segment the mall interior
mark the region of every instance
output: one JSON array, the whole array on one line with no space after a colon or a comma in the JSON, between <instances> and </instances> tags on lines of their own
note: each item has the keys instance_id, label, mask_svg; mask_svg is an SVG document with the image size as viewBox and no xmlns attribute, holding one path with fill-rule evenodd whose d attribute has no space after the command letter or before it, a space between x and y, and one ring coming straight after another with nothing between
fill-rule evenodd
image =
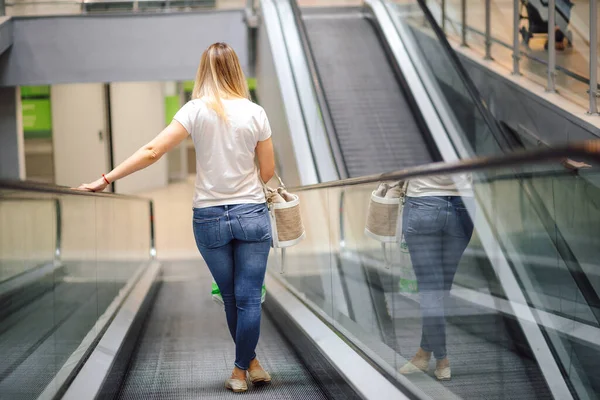
<instances>
[{"instance_id":1,"label":"mall interior","mask_svg":"<svg viewBox=\"0 0 600 400\"><path fill-rule=\"evenodd\" d=\"M599 76L600 9L595 0L0 0L0 399L226 399L242 396L254 399L600 399L600 155ZM232 370L235 351L211 276L196 246L191 222L196 158L191 137L148 168L111 184L102 194L72 189L101 177L158 134L190 98L201 53L214 42L227 42L238 54L253 101L263 107L270 121L277 170L288 191L296 196L305 238L291 247L270 249L260 338L256 352L272 379L270 386L251 386L245 394L227 392L223 384ZM439 206L431 222L404 192L395 198L383 194L412 183L440 179L469 179L468 200L444 221L469 233L442 291L429 290L409 234L420 226L424 237L457 238L453 230L426 231L447 210ZM406 366L423 344L434 317L441 325L452 376L441 380L433 357L427 367L407 375ZM451 264L444 259L426 271Z\"/></svg>"}]
</instances>

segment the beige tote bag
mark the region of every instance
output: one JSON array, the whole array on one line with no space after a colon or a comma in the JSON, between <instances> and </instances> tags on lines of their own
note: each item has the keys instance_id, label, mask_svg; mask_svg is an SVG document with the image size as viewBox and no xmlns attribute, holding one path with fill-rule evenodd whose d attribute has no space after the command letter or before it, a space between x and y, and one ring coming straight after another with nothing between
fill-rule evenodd
<instances>
[{"instance_id":1,"label":"beige tote bag","mask_svg":"<svg viewBox=\"0 0 600 400\"><path fill-rule=\"evenodd\" d=\"M272 231L272 246L274 249L281 248L280 272L283 274L285 270L285 248L295 245L302 241L306 236L305 230L302 222L299 197L287 191L279 175L275 173L280 185L277 189L270 188L261 180L264 189L268 207Z\"/></svg>"},{"instance_id":2,"label":"beige tote bag","mask_svg":"<svg viewBox=\"0 0 600 400\"><path fill-rule=\"evenodd\" d=\"M305 238L305 231L301 217L299 197L288 192L280 177L275 173L280 185L276 190L263 183L271 221L273 240L271 245L275 248L285 248L297 244Z\"/></svg>"}]
</instances>

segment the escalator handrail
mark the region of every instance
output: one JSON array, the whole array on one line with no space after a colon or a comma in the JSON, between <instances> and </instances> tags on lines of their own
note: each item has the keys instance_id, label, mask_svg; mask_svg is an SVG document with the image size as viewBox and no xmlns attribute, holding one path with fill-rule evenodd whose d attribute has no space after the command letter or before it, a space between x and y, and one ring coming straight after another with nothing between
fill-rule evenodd
<instances>
[{"instance_id":1,"label":"escalator handrail","mask_svg":"<svg viewBox=\"0 0 600 400\"><path fill-rule=\"evenodd\" d=\"M107 192L94 192L78 190L65 186L28 181L6 180L0 178L0 189L16 190L34 192L46 193L50 194L73 195L103 197L130 200L152 202L149 198L139 196L119 194Z\"/></svg>"},{"instance_id":2,"label":"escalator handrail","mask_svg":"<svg viewBox=\"0 0 600 400\"><path fill-rule=\"evenodd\" d=\"M338 175L341 179L345 179L349 177L348 171L338 138L335 132L335 128L327 99L324 92L322 82L316 66L313 49L308 38L307 30L302 17L302 13L297 3L297 0L289 0L298 31L301 43L305 56L318 104L331 151L333 157L337 168Z\"/></svg>"},{"instance_id":3,"label":"escalator handrail","mask_svg":"<svg viewBox=\"0 0 600 400\"><path fill-rule=\"evenodd\" d=\"M387 173L371 175L366 176L291 188L290 191L305 191L330 188L336 188L388 181L398 181L435 175L447 175L472 172L479 172L492 169L521 167L527 165L560 161L566 158L578 157L589 162L600 164L600 139L574 143L557 147L531 150L518 150L507 154L459 160L454 162L439 162L427 164Z\"/></svg>"}]
</instances>

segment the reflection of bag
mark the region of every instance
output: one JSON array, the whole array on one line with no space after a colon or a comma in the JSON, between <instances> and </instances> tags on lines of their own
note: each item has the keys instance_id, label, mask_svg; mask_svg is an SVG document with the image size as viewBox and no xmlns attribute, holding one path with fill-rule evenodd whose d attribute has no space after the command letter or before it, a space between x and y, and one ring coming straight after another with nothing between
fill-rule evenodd
<instances>
[{"instance_id":1,"label":"reflection of bag","mask_svg":"<svg viewBox=\"0 0 600 400\"><path fill-rule=\"evenodd\" d=\"M392 185L385 183L381 183L377 189L372 192L368 210L365 232L370 237L383 243L397 242L397 222L406 191L407 183L398 182Z\"/></svg>"},{"instance_id":2,"label":"reflection of bag","mask_svg":"<svg viewBox=\"0 0 600 400\"><path fill-rule=\"evenodd\" d=\"M403 209L408 185L408 181L388 185L382 182L377 189L372 192L367 217L367 221L365 229L365 234L381 242L384 259L386 268L390 268L393 263L388 255L388 250L385 243L397 243L399 252L397 276L399 277L399 293L417 293L417 283L408 248L404 237L402 233L403 216Z\"/></svg>"},{"instance_id":3,"label":"reflection of bag","mask_svg":"<svg viewBox=\"0 0 600 400\"><path fill-rule=\"evenodd\" d=\"M397 234L398 226L398 219L401 218L402 208L408 184L408 180L403 183L401 181L391 185L385 183L381 183L376 190L372 192L367 215L367 220L365 228L365 234L370 237L382 243L382 250L386 268L390 268L391 264L390 258L387 250L386 243L398 243L398 238Z\"/></svg>"},{"instance_id":4,"label":"reflection of bag","mask_svg":"<svg viewBox=\"0 0 600 400\"><path fill-rule=\"evenodd\" d=\"M212 292L211 290L212 297L214 301L220 304L224 304L221 294L220 290L213 278L212 285ZM266 296L266 288L263 282L261 293L261 303L264 303Z\"/></svg>"},{"instance_id":5,"label":"reflection of bag","mask_svg":"<svg viewBox=\"0 0 600 400\"><path fill-rule=\"evenodd\" d=\"M305 232L301 217L299 201L299 197L288 192L280 177L275 172L275 175L279 181L280 185L277 189L270 188L263 183L263 186L268 205L271 222L272 232L272 246L275 248L283 248L295 245L305 238Z\"/></svg>"}]
</instances>

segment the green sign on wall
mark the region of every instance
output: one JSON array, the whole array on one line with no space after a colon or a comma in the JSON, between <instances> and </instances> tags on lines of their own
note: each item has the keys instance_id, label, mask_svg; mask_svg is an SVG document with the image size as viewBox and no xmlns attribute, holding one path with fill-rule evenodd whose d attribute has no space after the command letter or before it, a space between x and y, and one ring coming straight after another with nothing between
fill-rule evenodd
<instances>
[{"instance_id":1,"label":"green sign on wall","mask_svg":"<svg viewBox=\"0 0 600 400\"><path fill-rule=\"evenodd\" d=\"M23 123L24 132L50 132L52 129L50 99L22 99Z\"/></svg>"},{"instance_id":2,"label":"green sign on wall","mask_svg":"<svg viewBox=\"0 0 600 400\"><path fill-rule=\"evenodd\" d=\"M180 100L179 96L176 95L172 96L165 96L165 124L168 125L170 124L180 107Z\"/></svg>"},{"instance_id":3,"label":"green sign on wall","mask_svg":"<svg viewBox=\"0 0 600 400\"><path fill-rule=\"evenodd\" d=\"M247 78L248 88L251 91L255 91L256 89L256 78Z\"/></svg>"},{"instance_id":4,"label":"green sign on wall","mask_svg":"<svg viewBox=\"0 0 600 400\"><path fill-rule=\"evenodd\" d=\"M50 86L25 86L21 87L23 127L25 138L51 138L52 132L51 104L50 101Z\"/></svg>"},{"instance_id":5,"label":"green sign on wall","mask_svg":"<svg viewBox=\"0 0 600 400\"><path fill-rule=\"evenodd\" d=\"M183 81L183 86L184 92L189 92L190 94L193 90L194 84L195 83L193 80Z\"/></svg>"},{"instance_id":6,"label":"green sign on wall","mask_svg":"<svg viewBox=\"0 0 600 400\"><path fill-rule=\"evenodd\" d=\"M21 98L41 97L48 98L50 95L50 85L46 85L42 86L21 86Z\"/></svg>"}]
</instances>

